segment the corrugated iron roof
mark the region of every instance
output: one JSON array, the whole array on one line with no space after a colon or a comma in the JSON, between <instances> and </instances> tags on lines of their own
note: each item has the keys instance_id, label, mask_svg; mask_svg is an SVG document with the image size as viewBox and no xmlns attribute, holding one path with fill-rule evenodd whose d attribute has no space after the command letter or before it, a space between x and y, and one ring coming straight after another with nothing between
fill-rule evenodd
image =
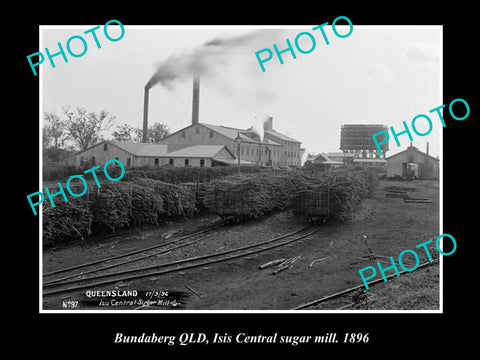
<instances>
[{"instance_id":1,"label":"corrugated iron roof","mask_svg":"<svg viewBox=\"0 0 480 360\"><path fill-rule=\"evenodd\" d=\"M242 132L246 130L242 129L234 128L217 125L216 125L201 123L201 125L203 125L208 128L221 134L233 140L236 138L239 133L240 133L240 138L244 141L249 142L260 143L259 142L249 137L242 133Z\"/></svg>"},{"instance_id":2,"label":"corrugated iron roof","mask_svg":"<svg viewBox=\"0 0 480 360\"><path fill-rule=\"evenodd\" d=\"M226 164L233 165L237 165L238 163L238 159L236 159L230 158L232 159L224 158L214 158L215 161L220 162ZM240 159L240 165L256 165L255 163Z\"/></svg>"},{"instance_id":3,"label":"corrugated iron roof","mask_svg":"<svg viewBox=\"0 0 480 360\"><path fill-rule=\"evenodd\" d=\"M135 154L148 144L147 143L129 142L114 141L109 140L107 142L112 144L124 150L133 154Z\"/></svg>"},{"instance_id":4,"label":"corrugated iron roof","mask_svg":"<svg viewBox=\"0 0 480 360\"><path fill-rule=\"evenodd\" d=\"M357 158L352 161L354 162L373 162L382 163L386 163L386 160L384 159L377 159L361 158Z\"/></svg>"},{"instance_id":5,"label":"corrugated iron roof","mask_svg":"<svg viewBox=\"0 0 480 360\"><path fill-rule=\"evenodd\" d=\"M165 155L168 153L168 149L169 151L168 145L158 144L145 144L145 146L139 150L136 154L138 156L160 156Z\"/></svg>"},{"instance_id":6,"label":"corrugated iron roof","mask_svg":"<svg viewBox=\"0 0 480 360\"><path fill-rule=\"evenodd\" d=\"M174 136L184 130L193 126L199 125L203 126L220 134L234 141L239 133L243 142L247 142L260 144L261 142L249 136L248 133L251 129L243 129L218 125L202 123L197 124L193 124L181 129L174 132L166 137L167 138ZM294 139L280 133L274 130L265 130L265 133L269 132L270 134L279 138L285 141L288 141L300 143L300 142ZM280 146L282 145L270 139L264 137L263 144L276 145Z\"/></svg>"},{"instance_id":7,"label":"corrugated iron roof","mask_svg":"<svg viewBox=\"0 0 480 360\"><path fill-rule=\"evenodd\" d=\"M390 160L400 155L410 151L414 151L420 154L425 157L429 158L438 162L439 160L439 159L432 156L423 152L417 148L413 146L408 146L407 149L392 155L386 158L386 160Z\"/></svg>"},{"instance_id":8,"label":"corrugated iron roof","mask_svg":"<svg viewBox=\"0 0 480 360\"><path fill-rule=\"evenodd\" d=\"M168 145L162 144L155 144L143 143L131 142L109 141L108 142L128 152L138 156L160 156L164 155L168 153Z\"/></svg>"},{"instance_id":9,"label":"corrugated iron roof","mask_svg":"<svg viewBox=\"0 0 480 360\"><path fill-rule=\"evenodd\" d=\"M336 152L328 152L327 154L328 156L343 157L354 157L355 155L354 153L350 153Z\"/></svg>"},{"instance_id":10,"label":"corrugated iron roof","mask_svg":"<svg viewBox=\"0 0 480 360\"><path fill-rule=\"evenodd\" d=\"M282 146L282 145L270 139L266 138L263 139L263 144L272 145Z\"/></svg>"},{"instance_id":11,"label":"corrugated iron roof","mask_svg":"<svg viewBox=\"0 0 480 360\"><path fill-rule=\"evenodd\" d=\"M172 146L165 144L154 144L130 142L108 141L107 142L125 151L137 156L176 157L199 157L212 158L226 146L222 145L201 145L187 146L180 149L170 151L172 147L177 149L177 146Z\"/></svg>"},{"instance_id":12,"label":"corrugated iron roof","mask_svg":"<svg viewBox=\"0 0 480 360\"><path fill-rule=\"evenodd\" d=\"M187 147L179 150L168 153L166 156L171 157L192 157L213 158L218 153L226 146L222 145L195 145L193 146Z\"/></svg>"},{"instance_id":13,"label":"corrugated iron roof","mask_svg":"<svg viewBox=\"0 0 480 360\"><path fill-rule=\"evenodd\" d=\"M242 129L217 125L201 123L200 125L204 125L206 127L223 135L233 140L237 137L238 133L243 142L261 143L261 142L249 136L248 135L248 129ZM282 145L270 139L263 138L263 144L276 145L280 146ZM277 133L285 137L287 137L279 133ZM287 140L290 141L297 141L295 140ZM272 131L276 133L276 131Z\"/></svg>"},{"instance_id":14,"label":"corrugated iron roof","mask_svg":"<svg viewBox=\"0 0 480 360\"><path fill-rule=\"evenodd\" d=\"M292 142L300 143L300 141L299 141L281 133L277 131L272 129L273 130L265 130L265 133L271 134L271 135L276 137L282 140Z\"/></svg>"},{"instance_id":15,"label":"corrugated iron roof","mask_svg":"<svg viewBox=\"0 0 480 360\"><path fill-rule=\"evenodd\" d=\"M339 165L345 165L343 164L345 163L332 160L328 157L326 153L320 153L309 158L308 160L313 163L316 164L320 164Z\"/></svg>"}]
</instances>

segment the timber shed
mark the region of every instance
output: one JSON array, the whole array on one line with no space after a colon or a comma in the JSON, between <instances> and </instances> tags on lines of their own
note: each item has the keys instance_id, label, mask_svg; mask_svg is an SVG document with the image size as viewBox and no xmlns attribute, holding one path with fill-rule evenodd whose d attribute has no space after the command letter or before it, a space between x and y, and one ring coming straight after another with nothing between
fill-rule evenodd
<instances>
[{"instance_id":1,"label":"timber shed","mask_svg":"<svg viewBox=\"0 0 480 360\"><path fill-rule=\"evenodd\" d=\"M410 145L407 149L391 156L387 158L386 169L386 174L387 178L392 177L398 177L407 178L409 177L419 179L439 179L439 159L421 151L414 146Z\"/></svg>"}]
</instances>

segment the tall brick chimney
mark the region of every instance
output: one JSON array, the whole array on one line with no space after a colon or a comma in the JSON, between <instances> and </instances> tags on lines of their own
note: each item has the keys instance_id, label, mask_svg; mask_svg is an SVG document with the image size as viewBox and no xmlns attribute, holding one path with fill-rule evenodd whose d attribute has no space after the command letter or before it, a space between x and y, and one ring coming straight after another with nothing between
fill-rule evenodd
<instances>
[{"instance_id":1,"label":"tall brick chimney","mask_svg":"<svg viewBox=\"0 0 480 360\"><path fill-rule=\"evenodd\" d=\"M149 96L149 89L145 87L144 98L144 111L143 122L142 141L143 143L147 143L148 127L148 116Z\"/></svg>"},{"instance_id":2,"label":"tall brick chimney","mask_svg":"<svg viewBox=\"0 0 480 360\"><path fill-rule=\"evenodd\" d=\"M198 124L199 122L199 103L200 83L200 77L198 73L194 73L193 84L193 91L192 112L192 124Z\"/></svg>"},{"instance_id":3,"label":"tall brick chimney","mask_svg":"<svg viewBox=\"0 0 480 360\"><path fill-rule=\"evenodd\" d=\"M273 118L271 116L267 116L264 121L264 130L272 130L273 128Z\"/></svg>"}]
</instances>

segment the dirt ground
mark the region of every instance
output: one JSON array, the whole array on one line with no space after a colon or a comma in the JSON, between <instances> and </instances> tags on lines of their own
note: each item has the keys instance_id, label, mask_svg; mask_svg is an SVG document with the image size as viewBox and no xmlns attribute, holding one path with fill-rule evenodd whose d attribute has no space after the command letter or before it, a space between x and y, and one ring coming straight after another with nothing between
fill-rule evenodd
<instances>
[{"instance_id":1,"label":"dirt ground","mask_svg":"<svg viewBox=\"0 0 480 360\"><path fill-rule=\"evenodd\" d=\"M112 285L96 290L143 291L165 291L169 293L162 304L148 307L143 310L287 310L322 297L362 284L358 270L369 265L374 265L375 261L359 259L370 254L366 245L378 256L397 258L400 253L430 239L434 242L439 234L439 182L415 180L408 182L380 181L374 197L365 201L353 220L348 224L335 219L323 225L321 230L312 236L286 246L227 262ZM116 233L43 250L43 271L47 272L157 244L218 220L214 214L190 219L171 222L162 226L123 230ZM345 310L371 309L386 310L409 309L438 309L438 265L413 272L377 285L367 290L315 308L322 310L338 309L345 306ZM259 220L225 227L217 233L191 245L162 256L150 258L140 264L134 263L130 267L151 265L229 249L266 240L304 227L306 222L283 210ZM116 305L89 307L84 306L86 290L44 297L42 309L109 310L133 310L140 305ZM402 198L387 198L384 186L415 187L415 191L409 193L410 197L429 198L433 203L405 203ZM272 275L273 268L259 270L259 265L281 258L289 258L301 256L290 269ZM439 257L434 244L429 246L432 257ZM420 263L427 262L427 256L419 249ZM403 260L414 262L407 254ZM382 263L388 266L388 260L381 259Z\"/></svg>"}]
</instances>

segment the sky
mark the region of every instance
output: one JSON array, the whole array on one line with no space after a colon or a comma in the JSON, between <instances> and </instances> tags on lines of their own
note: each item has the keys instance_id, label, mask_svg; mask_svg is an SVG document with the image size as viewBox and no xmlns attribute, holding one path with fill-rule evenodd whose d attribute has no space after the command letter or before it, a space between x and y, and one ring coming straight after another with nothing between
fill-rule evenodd
<instances>
[{"instance_id":1,"label":"sky","mask_svg":"<svg viewBox=\"0 0 480 360\"><path fill-rule=\"evenodd\" d=\"M401 132L404 120L410 127L412 118L442 104L442 26L354 26L350 36L343 38L335 36L330 25L324 29L330 43L326 45L319 31L312 31L316 24L293 26L125 26L124 36L115 43L106 39L102 30L97 31L101 48L97 48L91 36L83 35L88 45L85 55L77 58L68 55L68 64L59 56L54 58L56 67L52 68L47 59L40 67L41 111L61 114L61 107L67 104L84 107L91 111L105 110L115 117L115 125L128 124L142 128L144 87L155 74L163 78L150 88L149 123L162 122L173 132L190 125L192 106L192 66L196 66L201 74L200 97L200 122L242 128L257 125L265 115L273 116L273 128L300 141L308 153L339 152L341 124L384 124ZM266 71L261 70L254 52L267 48L273 50L273 44L285 49L287 37L293 43L299 32L310 32L317 42L312 52L303 55L295 48L296 60L288 53L283 54L284 64L280 64L276 56L264 64ZM58 51L58 41L64 46L71 36L80 34L96 25L79 26L41 26L40 49L49 48L51 53ZM424 152L428 141L431 156L441 155L441 121L432 114L433 131L423 138L413 133L413 145ZM391 136L387 157L404 149L411 143L406 134L399 137L402 146L398 147ZM81 53L80 40L71 41L71 51ZM313 46L306 35L299 44L305 49ZM427 131L426 121L418 120L417 131ZM119 35L121 30L110 25L108 29L112 37ZM336 26L340 34L348 33L348 26Z\"/></svg>"}]
</instances>

